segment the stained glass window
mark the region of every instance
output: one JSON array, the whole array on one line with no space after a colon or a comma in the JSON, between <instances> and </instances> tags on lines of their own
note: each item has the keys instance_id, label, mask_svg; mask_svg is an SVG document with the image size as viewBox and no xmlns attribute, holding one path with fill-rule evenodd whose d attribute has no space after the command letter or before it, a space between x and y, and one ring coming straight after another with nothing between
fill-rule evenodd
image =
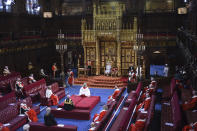
<instances>
[{"instance_id":1,"label":"stained glass window","mask_svg":"<svg viewBox=\"0 0 197 131\"><path fill-rule=\"evenodd\" d=\"M33 14L38 15L40 12L40 6L38 2L38 0L26 0L26 9L29 14Z\"/></svg>"},{"instance_id":2,"label":"stained glass window","mask_svg":"<svg viewBox=\"0 0 197 131\"><path fill-rule=\"evenodd\" d=\"M11 12L12 8L12 6L14 3L15 5L14 0L0 0L0 11Z\"/></svg>"}]
</instances>

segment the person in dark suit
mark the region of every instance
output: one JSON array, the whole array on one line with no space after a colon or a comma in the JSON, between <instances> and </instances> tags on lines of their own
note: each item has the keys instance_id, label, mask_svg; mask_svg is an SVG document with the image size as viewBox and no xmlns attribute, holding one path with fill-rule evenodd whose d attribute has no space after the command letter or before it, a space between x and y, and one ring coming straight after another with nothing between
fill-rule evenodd
<instances>
[{"instance_id":1,"label":"person in dark suit","mask_svg":"<svg viewBox=\"0 0 197 131\"><path fill-rule=\"evenodd\" d=\"M46 110L46 114L44 116L44 123L46 126L50 126L57 125L56 119L55 121L53 114L52 116L51 112L51 108L49 106Z\"/></svg>"},{"instance_id":2,"label":"person in dark suit","mask_svg":"<svg viewBox=\"0 0 197 131\"><path fill-rule=\"evenodd\" d=\"M75 108L72 100L70 97L70 95L67 95L67 98L65 99L63 109L67 110L65 111L70 111L74 109Z\"/></svg>"}]
</instances>

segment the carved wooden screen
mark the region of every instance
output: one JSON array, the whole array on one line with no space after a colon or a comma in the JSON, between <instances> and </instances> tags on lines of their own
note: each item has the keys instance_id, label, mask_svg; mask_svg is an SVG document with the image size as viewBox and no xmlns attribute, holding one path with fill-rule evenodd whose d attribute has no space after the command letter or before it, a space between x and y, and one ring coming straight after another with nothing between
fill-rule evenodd
<instances>
[{"instance_id":1,"label":"carved wooden screen","mask_svg":"<svg viewBox=\"0 0 197 131\"><path fill-rule=\"evenodd\" d=\"M128 74L128 69L130 64L135 62L135 53L132 49L128 48L122 48L121 51L121 60L122 74L124 75Z\"/></svg>"}]
</instances>

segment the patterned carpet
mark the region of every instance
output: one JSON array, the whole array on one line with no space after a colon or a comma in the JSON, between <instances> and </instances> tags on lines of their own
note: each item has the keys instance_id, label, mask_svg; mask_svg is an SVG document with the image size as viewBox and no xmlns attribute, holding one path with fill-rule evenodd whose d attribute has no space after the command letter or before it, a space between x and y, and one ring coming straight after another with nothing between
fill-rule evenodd
<instances>
[{"instance_id":1,"label":"patterned carpet","mask_svg":"<svg viewBox=\"0 0 197 131\"><path fill-rule=\"evenodd\" d=\"M127 85L127 79L122 77L116 77L106 76L100 75L102 76L94 76L84 77L76 78L74 82L75 85L84 85L82 84L86 82L88 86L88 87L93 88L114 88L115 84L116 85L121 88L122 87L123 87Z\"/></svg>"}]
</instances>

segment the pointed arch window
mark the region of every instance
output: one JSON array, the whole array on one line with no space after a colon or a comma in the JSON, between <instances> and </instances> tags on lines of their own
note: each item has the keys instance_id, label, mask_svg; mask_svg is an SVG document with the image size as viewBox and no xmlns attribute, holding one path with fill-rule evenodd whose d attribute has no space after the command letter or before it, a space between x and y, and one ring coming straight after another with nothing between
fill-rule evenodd
<instances>
[{"instance_id":1,"label":"pointed arch window","mask_svg":"<svg viewBox=\"0 0 197 131\"><path fill-rule=\"evenodd\" d=\"M40 14L40 6L38 2L38 0L26 0L26 9L29 15L30 14L36 15Z\"/></svg>"},{"instance_id":2,"label":"pointed arch window","mask_svg":"<svg viewBox=\"0 0 197 131\"><path fill-rule=\"evenodd\" d=\"M12 10L12 5L16 4L14 2L14 0L0 0L0 11L3 12L3 11L6 12L11 12Z\"/></svg>"}]
</instances>

